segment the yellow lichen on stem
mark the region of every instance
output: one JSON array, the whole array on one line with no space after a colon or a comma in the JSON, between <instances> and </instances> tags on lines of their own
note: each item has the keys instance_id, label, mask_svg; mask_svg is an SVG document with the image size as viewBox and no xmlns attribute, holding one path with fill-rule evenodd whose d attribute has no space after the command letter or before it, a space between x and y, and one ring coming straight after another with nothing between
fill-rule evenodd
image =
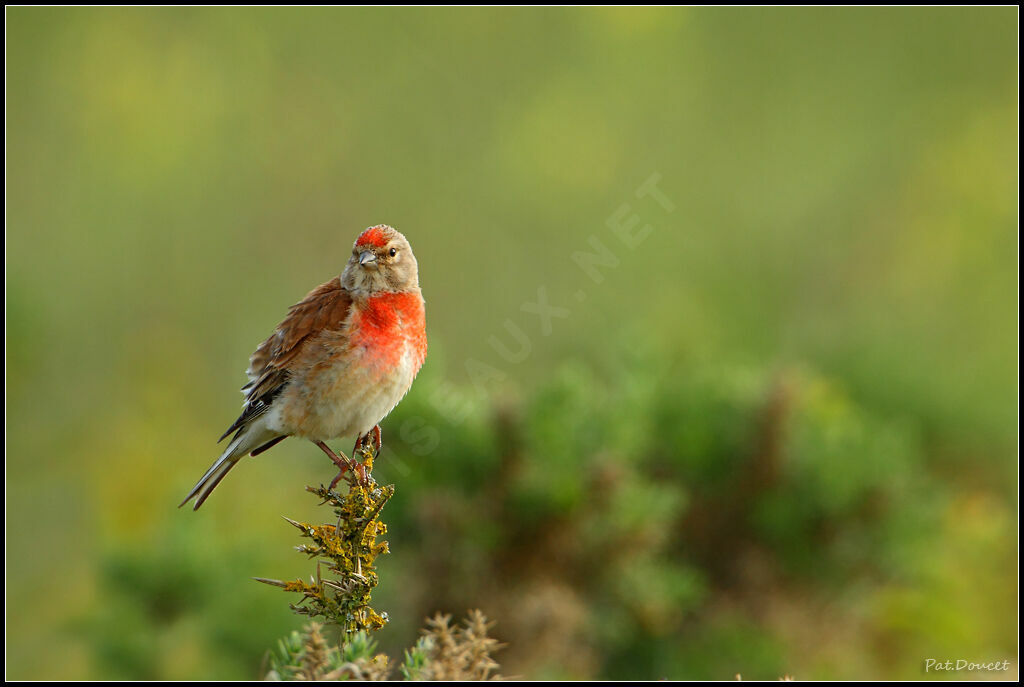
<instances>
[{"instance_id":1,"label":"yellow lichen on stem","mask_svg":"<svg viewBox=\"0 0 1024 687\"><path fill-rule=\"evenodd\" d=\"M365 484L355 480L348 482L348 491L343 494L324 486L305 488L322 499L321 505L331 505L337 520L324 524L314 524L284 518L312 542L296 547L298 551L318 561L316 575L308 581L298 579L286 582L261 578L256 580L302 594L302 599L291 607L296 613L321 618L327 623L339 625L347 634L380 629L387 621L387 615L371 608L371 592L378 582L375 564L377 556L388 553L388 542L377 539L387 533L387 526L379 520L380 512L396 490L393 485L379 486L368 472ZM372 448L362 450L363 464L372 469Z\"/></svg>"}]
</instances>

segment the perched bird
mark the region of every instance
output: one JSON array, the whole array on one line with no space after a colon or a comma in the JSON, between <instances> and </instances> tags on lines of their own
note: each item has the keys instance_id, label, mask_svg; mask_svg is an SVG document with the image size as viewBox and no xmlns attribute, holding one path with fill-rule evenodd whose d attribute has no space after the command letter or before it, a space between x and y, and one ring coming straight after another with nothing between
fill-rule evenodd
<instances>
[{"instance_id":1,"label":"perched bird","mask_svg":"<svg viewBox=\"0 0 1024 687\"><path fill-rule=\"evenodd\" d=\"M356 451L372 436L378 450L380 446L379 423L406 394L425 359L427 349L424 302L418 283L418 265L407 239L391 226L379 225L366 229L355 241L352 253L342 274L313 289L302 301L291 307L287 316L250 357L243 412L220 439L235 433L225 449L180 505L198 496L194 509L198 509L234 465L246 455L258 455L290 436L310 439L340 467L332 487L348 468L356 470L365 479L362 467L335 453L324 442L340 437L356 437Z\"/></svg>"}]
</instances>

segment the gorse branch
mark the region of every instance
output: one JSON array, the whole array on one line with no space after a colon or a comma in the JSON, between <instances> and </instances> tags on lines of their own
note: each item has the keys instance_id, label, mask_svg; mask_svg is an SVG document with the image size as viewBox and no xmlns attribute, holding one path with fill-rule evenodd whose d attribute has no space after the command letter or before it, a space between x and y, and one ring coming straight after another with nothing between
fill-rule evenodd
<instances>
[{"instance_id":1,"label":"gorse branch","mask_svg":"<svg viewBox=\"0 0 1024 687\"><path fill-rule=\"evenodd\" d=\"M347 493L343 494L323 486L305 488L321 498L321 505L330 504L336 517L333 522L318 525L284 518L302 533L302 537L310 541L295 548L317 562L316 574L307 581L300 578L290 581L254 578L258 581L302 594L301 601L289 605L296 613L322 619L327 623L340 626L347 635L362 631L376 631L387 623L387 614L378 612L371 607L371 593L379 581L375 566L377 556L388 553L388 543L377 538L387 533L387 527L379 518L381 511L396 490L393 485L379 486L368 472L366 485L354 479L349 482ZM367 447L362 453L365 467L370 470L373 461L372 448Z\"/></svg>"},{"instance_id":2,"label":"gorse branch","mask_svg":"<svg viewBox=\"0 0 1024 687\"><path fill-rule=\"evenodd\" d=\"M391 670L387 655L374 653L376 645L368 634L383 627L389 618L371 607L371 594L379 579L374 565L378 556L389 552L387 541L377 539L387 533L387 527L379 518L382 510L395 491L394 485L380 487L368 473L373 464L373 449L368 446L359 453L368 472L365 485L351 475L345 495L324 486L305 488L321 499L321 505L331 505L335 518L327 524L313 524L285 518L307 541L295 548L317 562L317 573L307 581L300 579L285 581L260 578L256 580L302 595L300 602L289 605L296 612L342 628L341 646L334 646L325 639L320 622L311 622L302 633L295 632L280 641L277 651L270 656L270 669L264 677L270 680L387 680ZM499 665L490 657L501 645L487 635L490 625L481 611L471 611L462 626L451 626L451 617L439 614L427 621L427 627L414 647L406 651L400 671L404 680L478 680L499 679Z\"/></svg>"}]
</instances>

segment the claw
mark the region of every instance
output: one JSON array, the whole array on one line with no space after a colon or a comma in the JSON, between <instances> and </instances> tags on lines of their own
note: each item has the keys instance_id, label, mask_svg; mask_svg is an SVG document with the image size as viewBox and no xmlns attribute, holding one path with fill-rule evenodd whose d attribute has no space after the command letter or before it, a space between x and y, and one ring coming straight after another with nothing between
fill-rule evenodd
<instances>
[{"instance_id":1,"label":"claw","mask_svg":"<svg viewBox=\"0 0 1024 687\"><path fill-rule=\"evenodd\" d=\"M382 447L381 430L379 424L374 426L371 430L364 435L360 436L355 443L353 453L359 453L368 440L369 442L372 436L372 441L374 448L374 457L378 456Z\"/></svg>"}]
</instances>

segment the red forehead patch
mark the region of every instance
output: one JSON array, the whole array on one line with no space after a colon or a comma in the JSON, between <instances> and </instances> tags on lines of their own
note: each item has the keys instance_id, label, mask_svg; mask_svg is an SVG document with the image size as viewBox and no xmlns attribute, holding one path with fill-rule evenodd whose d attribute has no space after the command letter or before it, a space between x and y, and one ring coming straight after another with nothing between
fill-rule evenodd
<instances>
[{"instance_id":1,"label":"red forehead patch","mask_svg":"<svg viewBox=\"0 0 1024 687\"><path fill-rule=\"evenodd\" d=\"M369 228L362 233L356 241L356 245L371 245L377 247L383 247L387 242L387 238L384 230L390 228L385 225L379 225Z\"/></svg>"}]
</instances>

